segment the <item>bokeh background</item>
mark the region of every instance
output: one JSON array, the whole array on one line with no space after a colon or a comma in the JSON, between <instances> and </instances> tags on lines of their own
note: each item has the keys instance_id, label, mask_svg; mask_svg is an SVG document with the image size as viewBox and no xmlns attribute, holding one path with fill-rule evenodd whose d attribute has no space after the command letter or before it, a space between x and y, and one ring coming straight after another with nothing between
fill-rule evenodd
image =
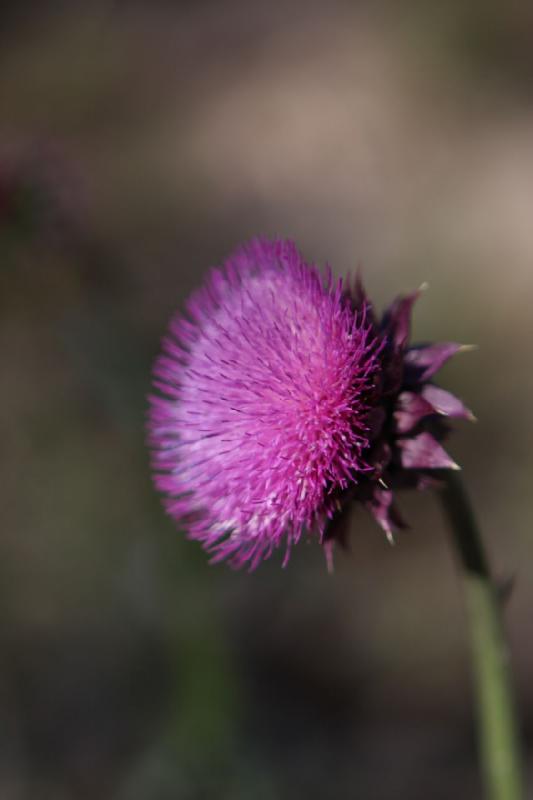
<instances>
[{"instance_id":1,"label":"bokeh background","mask_svg":"<svg viewBox=\"0 0 533 800\"><path fill-rule=\"evenodd\" d=\"M0 795L3 800L151 800L335 798L479 798L465 621L457 571L435 496L401 498L411 526L393 549L362 511L355 516L349 553L337 556L335 577L327 575L319 545L300 546L284 572L276 558L251 575L209 565L197 544L188 542L165 516L151 485L143 440L150 367L167 319L206 272L241 241L256 234L291 236L310 259L330 263L341 274L361 263L369 290L382 307L396 292L431 284L416 311L415 334L424 339L455 339L481 346L444 369L441 383L459 393L480 418L477 426L461 425L450 446L471 488L499 580L516 579L506 612L529 765L533 743L532 533L533 149L533 6L526 2L381 2L247 1L3 3L0 13L0 420L1 441L0 638Z\"/></svg>"}]
</instances>

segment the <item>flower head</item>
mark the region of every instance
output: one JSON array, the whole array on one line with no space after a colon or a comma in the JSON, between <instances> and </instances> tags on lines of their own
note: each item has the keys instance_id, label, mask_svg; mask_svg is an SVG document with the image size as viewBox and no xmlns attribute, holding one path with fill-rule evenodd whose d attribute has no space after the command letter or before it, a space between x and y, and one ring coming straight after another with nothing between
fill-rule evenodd
<instances>
[{"instance_id":1,"label":"flower head","mask_svg":"<svg viewBox=\"0 0 533 800\"><path fill-rule=\"evenodd\" d=\"M393 506L389 476L395 483L406 474L420 486L426 469L453 465L438 443L444 431L434 424L437 415L466 416L466 409L454 398L427 382L445 359L458 349L453 345L413 350L407 346L410 310L415 296L397 302L379 324L359 283L352 291L305 263L292 242L253 241L233 254L220 269L213 270L205 286L188 300L187 315L174 318L154 368L157 395L150 398L149 426L156 486L166 497L167 510L213 555L213 561L228 559L232 565L254 567L282 544L286 549L285 561L304 531L316 531L329 550L334 529L326 524L338 517L352 496L363 501L389 534L400 519Z\"/></svg>"}]
</instances>

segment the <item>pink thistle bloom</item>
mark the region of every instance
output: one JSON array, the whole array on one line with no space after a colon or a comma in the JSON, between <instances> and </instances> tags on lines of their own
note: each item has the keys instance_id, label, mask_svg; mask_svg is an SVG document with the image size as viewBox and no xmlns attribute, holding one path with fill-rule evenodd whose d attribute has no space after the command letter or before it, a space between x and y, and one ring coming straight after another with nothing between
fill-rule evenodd
<instances>
[{"instance_id":1,"label":"pink thistle bloom","mask_svg":"<svg viewBox=\"0 0 533 800\"><path fill-rule=\"evenodd\" d=\"M401 521L393 505L388 479L409 472L420 486L425 470L454 465L438 443L442 429L434 437L425 424L440 414L467 415L466 409L455 398L426 382L454 348L406 350L410 310L415 296L396 303L379 326L360 285L352 293L339 281L334 284L330 270L325 281L314 266L306 264L292 242L253 241L233 254L220 269L213 270L205 286L188 300L186 316L173 319L154 368L156 394L150 398L149 433L156 487L165 495L167 512L186 527L189 537L200 541L215 561L226 559L236 568L248 564L251 570L281 546L285 547L284 565L303 532L316 532L329 553L336 529L327 522L335 519L353 496L363 502L389 534Z\"/></svg>"}]
</instances>

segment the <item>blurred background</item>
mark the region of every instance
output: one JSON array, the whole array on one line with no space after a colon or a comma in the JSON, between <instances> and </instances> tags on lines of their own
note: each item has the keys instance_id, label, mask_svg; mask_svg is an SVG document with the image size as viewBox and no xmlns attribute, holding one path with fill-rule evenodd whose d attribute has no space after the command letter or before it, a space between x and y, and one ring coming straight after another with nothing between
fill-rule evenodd
<instances>
[{"instance_id":1,"label":"blurred background","mask_svg":"<svg viewBox=\"0 0 533 800\"><path fill-rule=\"evenodd\" d=\"M284 572L277 557L251 575L208 565L199 545L187 541L165 516L151 485L143 438L150 368L168 318L212 265L252 235L291 236L309 259L332 264L340 274L361 264L370 293L381 307L397 292L431 284L416 310L415 336L477 343L480 351L463 355L441 373L441 383L461 395L480 420L460 427L448 448L464 468L499 579L516 578L506 613L529 763L533 744L532 536L533 138L533 5L525 2L319 2L298 0L270 5L259 0L41 3L4 0L0 14L0 247L1 471L0 606L0 797L4 800L153 800L336 798L479 798L465 619L457 571L435 496L400 498L411 526L393 549L363 511L355 515L350 552L337 555L335 576L328 576L319 545L300 546Z\"/></svg>"}]
</instances>

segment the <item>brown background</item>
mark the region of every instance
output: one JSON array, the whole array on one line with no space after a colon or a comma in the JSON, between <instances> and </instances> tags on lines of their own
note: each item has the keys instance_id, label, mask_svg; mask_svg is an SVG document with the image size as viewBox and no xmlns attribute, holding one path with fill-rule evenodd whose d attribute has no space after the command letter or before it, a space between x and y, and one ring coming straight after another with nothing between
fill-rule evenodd
<instances>
[{"instance_id":1,"label":"brown background","mask_svg":"<svg viewBox=\"0 0 533 800\"><path fill-rule=\"evenodd\" d=\"M477 426L461 425L449 446L471 488L499 578L517 577L507 615L526 744L530 753L533 714L532 541L533 129L533 7L527 2L286 3L192 2L3 3L0 15L0 453L0 795L4 800L101 798L114 800L339 798L431 800L480 797L461 589L435 497L401 498L412 526L393 549L362 511L356 517L349 554L338 556L336 575L328 577L318 545L300 546L284 572L276 558L251 576L208 566L197 544L187 542L164 515L150 485L143 430L150 365L168 317L212 265L252 234L292 236L309 259L331 263L340 274L362 263L367 286L381 307L397 292L430 282L416 312L415 335L479 343L442 373L442 384L461 395L479 418Z\"/></svg>"}]
</instances>

